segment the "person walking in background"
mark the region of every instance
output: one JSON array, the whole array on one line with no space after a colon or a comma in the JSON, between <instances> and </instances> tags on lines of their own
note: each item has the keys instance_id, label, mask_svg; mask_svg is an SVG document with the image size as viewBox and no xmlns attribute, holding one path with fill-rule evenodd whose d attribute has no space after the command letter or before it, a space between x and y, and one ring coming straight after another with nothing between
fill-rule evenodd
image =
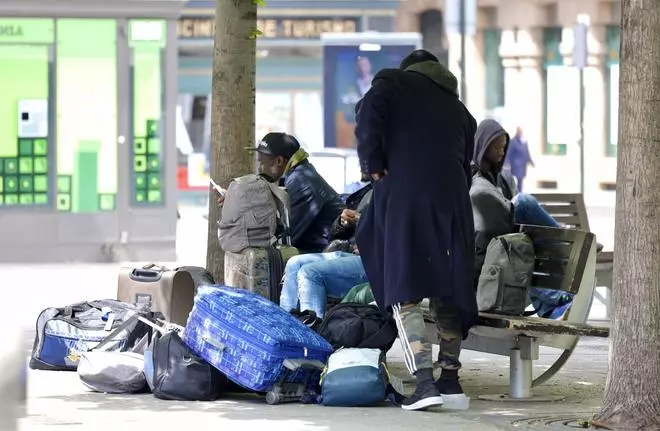
<instances>
[{"instance_id":1,"label":"person walking in background","mask_svg":"<svg viewBox=\"0 0 660 431\"><path fill-rule=\"evenodd\" d=\"M527 172L527 166L530 165L535 166L530 154L527 141L523 138L523 132L521 127L516 127L516 133L509 143L509 146L505 162L509 167L512 175L516 178L518 191L523 192L523 182Z\"/></svg>"},{"instance_id":2,"label":"person walking in background","mask_svg":"<svg viewBox=\"0 0 660 431\"><path fill-rule=\"evenodd\" d=\"M476 121L458 97L456 77L428 51L418 50L406 57L398 69L384 69L379 72L357 110L357 149L362 169L374 179L372 201L364 212L357 227L356 242L376 301L381 310L391 309L396 322L407 368L417 381L416 392L401 403L404 410L420 410L443 404L447 407L465 397L458 378L460 346L477 316L476 296L472 281L474 262L474 229L469 192L471 180L470 162L472 158ZM427 338L421 304L424 298L429 298L431 310L435 318L440 344L439 362L443 373L436 383L433 374L432 340Z\"/></svg>"}]
</instances>

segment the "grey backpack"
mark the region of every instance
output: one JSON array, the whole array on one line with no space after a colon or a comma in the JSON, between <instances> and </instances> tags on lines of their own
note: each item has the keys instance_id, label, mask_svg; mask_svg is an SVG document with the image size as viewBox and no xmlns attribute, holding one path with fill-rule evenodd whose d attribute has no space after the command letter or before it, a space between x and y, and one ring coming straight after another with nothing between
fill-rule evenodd
<instances>
[{"instance_id":1,"label":"grey backpack","mask_svg":"<svg viewBox=\"0 0 660 431\"><path fill-rule=\"evenodd\" d=\"M234 179L230 184L226 192L220 221L218 223L218 236L220 245L225 252L239 253L250 247L268 247L275 244L278 239L278 234L283 232L284 226L288 226L287 196L285 191L258 175L251 174Z\"/></svg>"},{"instance_id":2,"label":"grey backpack","mask_svg":"<svg viewBox=\"0 0 660 431\"><path fill-rule=\"evenodd\" d=\"M487 248L485 259L479 278L477 290L477 303L479 311L511 315L523 315L529 302L527 291L531 286L535 263L535 254L533 242L525 233L512 233L499 236L491 240Z\"/></svg>"}]
</instances>

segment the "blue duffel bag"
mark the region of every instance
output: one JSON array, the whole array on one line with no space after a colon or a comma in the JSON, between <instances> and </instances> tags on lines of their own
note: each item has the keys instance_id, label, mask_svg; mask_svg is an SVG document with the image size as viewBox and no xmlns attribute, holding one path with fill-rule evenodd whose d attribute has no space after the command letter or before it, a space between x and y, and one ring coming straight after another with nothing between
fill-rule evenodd
<instances>
[{"instance_id":1,"label":"blue duffel bag","mask_svg":"<svg viewBox=\"0 0 660 431\"><path fill-rule=\"evenodd\" d=\"M35 340L29 364L31 369L63 371L75 371L82 354L89 351L135 351L142 354L153 329L138 318L142 317L150 319L154 317L152 313L115 300L98 300L96 301L83 302L60 308L48 308L41 312L37 320Z\"/></svg>"},{"instance_id":2,"label":"blue duffel bag","mask_svg":"<svg viewBox=\"0 0 660 431\"><path fill-rule=\"evenodd\" d=\"M322 402L323 406L358 407L375 406L384 402L387 396L389 380L385 364L381 361L383 354L380 349L354 348L345 348L337 351L330 356L327 366L323 373L321 382L322 394Z\"/></svg>"}]
</instances>

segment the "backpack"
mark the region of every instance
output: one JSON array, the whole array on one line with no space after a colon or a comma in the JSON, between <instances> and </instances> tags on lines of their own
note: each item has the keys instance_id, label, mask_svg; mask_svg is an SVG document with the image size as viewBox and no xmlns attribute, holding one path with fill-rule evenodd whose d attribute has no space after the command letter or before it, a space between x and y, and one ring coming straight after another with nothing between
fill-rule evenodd
<instances>
[{"instance_id":1,"label":"backpack","mask_svg":"<svg viewBox=\"0 0 660 431\"><path fill-rule=\"evenodd\" d=\"M488 245L483 266L480 275L477 288L477 303L479 311L499 314L514 315L524 315L526 307L529 303L528 296L528 290L531 286L535 263L535 254L533 242L530 237L523 233L510 233L493 238Z\"/></svg>"},{"instance_id":2,"label":"backpack","mask_svg":"<svg viewBox=\"0 0 660 431\"><path fill-rule=\"evenodd\" d=\"M379 349L369 349L345 348L337 351L330 356L321 378L321 393L322 399L321 404L325 406L358 407L375 406L384 402L388 393L389 375L382 358L383 352Z\"/></svg>"},{"instance_id":3,"label":"backpack","mask_svg":"<svg viewBox=\"0 0 660 431\"><path fill-rule=\"evenodd\" d=\"M398 335L397 327L392 317L385 314L376 306L356 303L340 303L329 310L326 315L317 332L331 344L335 350L341 348L363 348L380 349L385 352L390 349Z\"/></svg>"},{"instance_id":4,"label":"backpack","mask_svg":"<svg viewBox=\"0 0 660 431\"><path fill-rule=\"evenodd\" d=\"M221 218L218 223L218 236L220 245L225 252L239 253L250 247L268 247L277 243L278 233L282 234L284 226L288 227L288 200L285 192L259 175L251 174L234 179L230 184L226 192L222 209Z\"/></svg>"}]
</instances>

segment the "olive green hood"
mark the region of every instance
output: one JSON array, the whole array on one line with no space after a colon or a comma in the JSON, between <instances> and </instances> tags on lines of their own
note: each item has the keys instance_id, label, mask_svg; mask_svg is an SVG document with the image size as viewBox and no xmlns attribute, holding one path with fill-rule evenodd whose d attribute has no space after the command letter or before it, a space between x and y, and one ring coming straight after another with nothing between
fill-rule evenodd
<instances>
[{"instance_id":1,"label":"olive green hood","mask_svg":"<svg viewBox=\"0 0 660 431\"><path fill-rule=\"evenodd\" d=\"M458 81L455 75L444 66L436 61L427 61L414 64L405 69L406 72L415 72L426 76L440 86L450 92L458 96Z\"/></svg>"}]
</instances>

